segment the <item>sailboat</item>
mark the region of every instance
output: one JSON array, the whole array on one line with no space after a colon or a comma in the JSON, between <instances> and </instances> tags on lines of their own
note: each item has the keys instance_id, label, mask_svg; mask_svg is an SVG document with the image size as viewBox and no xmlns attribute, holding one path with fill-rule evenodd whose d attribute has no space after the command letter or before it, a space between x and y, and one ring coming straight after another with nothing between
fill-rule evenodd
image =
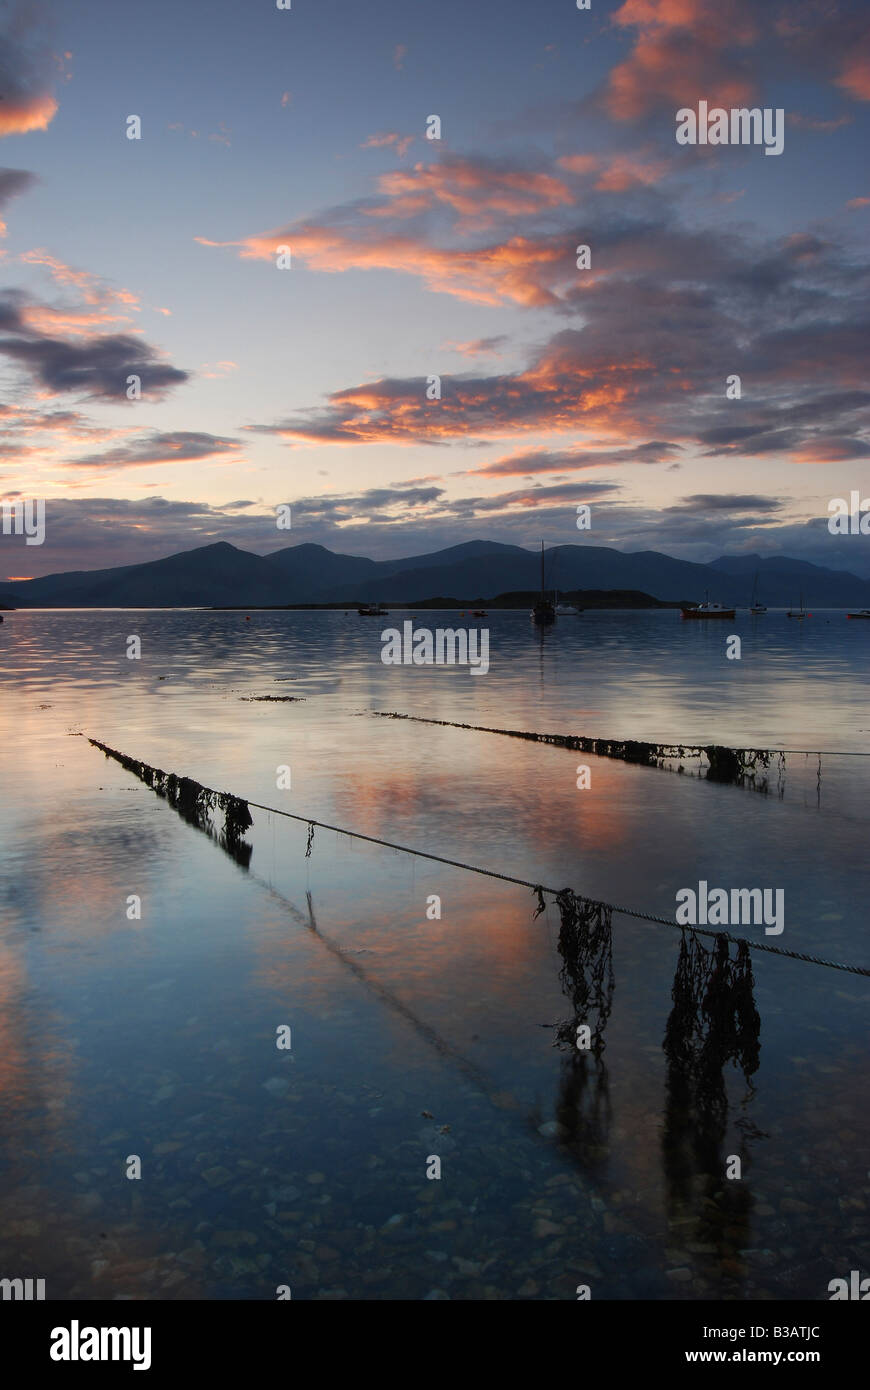
<instances>
[{"instance_id":1,"label":"sailboat","mask_svg":"<svg viewBox=\"0 0 870 1390\"><path fill-rule=\"evenodd\" d=\"M553 603L545 597L544 582L544 543L542 539L541 546L541 588L540 597L533 607L531 614L532 619L536 624L543 625L553 623L556 615Z\"/></svg>"},{"instance_id":2,"label":"sailboat","mask_svg":"<svg viewBox=\"0 0 870 1390\"><path fill-rule=\"evenodd\" d=\"M787 618L803 619L811 615L804 608L803 592L801 590L799 606L797 609L789 609L787 612Z\"/></svg>"},{"instance_id":3,"label":"sailboat","mask_svg":"<svg viewBox=\"0 0 870 1390\"><path fill-rule=\"evenodd\" d=\"M752 603L750 609L751 615L759 615L767 612L766 606L758 602L758 573L756 570L754 581Z\"/></svg>"}]
</instances>

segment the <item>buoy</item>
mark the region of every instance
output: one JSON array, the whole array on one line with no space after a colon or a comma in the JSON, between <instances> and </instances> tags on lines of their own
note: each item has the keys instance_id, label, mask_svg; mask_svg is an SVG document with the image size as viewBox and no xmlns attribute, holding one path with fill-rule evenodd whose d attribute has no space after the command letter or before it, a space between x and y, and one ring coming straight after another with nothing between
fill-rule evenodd
<instances>
[{"instance_id":1,"label":"buoy","mask_svg":"<svg viewBox=\"0 0 870 1390\"><path fill-rule=\"evenodd\" d=\"M246 621L250 622L250 616L246 616Z\"/></svg>"}]
</instances>

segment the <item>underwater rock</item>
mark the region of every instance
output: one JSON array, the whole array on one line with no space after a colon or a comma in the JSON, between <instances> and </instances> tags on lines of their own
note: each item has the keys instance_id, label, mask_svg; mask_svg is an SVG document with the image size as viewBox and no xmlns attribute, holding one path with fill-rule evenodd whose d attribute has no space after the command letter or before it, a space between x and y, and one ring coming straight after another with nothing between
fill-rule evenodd
<instances>
[{"instance_id":1,"label":"underwater rock","mask_svg":"<svg viewBox=\"0 0 870 1390\"><path fill-rule=\"evenodd\" d=\"M549 1121L539 1126L537 1130L538 1134L545 1138L559 1138L567 1136L569 1132L566 1127L556 1121Z\"/></svg>"}]
</instances>

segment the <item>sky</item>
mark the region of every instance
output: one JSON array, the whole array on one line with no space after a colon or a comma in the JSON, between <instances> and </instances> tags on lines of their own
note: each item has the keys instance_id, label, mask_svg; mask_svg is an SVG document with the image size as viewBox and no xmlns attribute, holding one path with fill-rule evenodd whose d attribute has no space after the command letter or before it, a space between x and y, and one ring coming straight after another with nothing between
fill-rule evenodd
<instances>
[{"instance_id":1,"label":"sky","mask_svg":"<svg viewBox=\"0 0 870 1390\"><path fill-rule=\"evenodd\" d=\"M785 554L870 576L870 537L829 533L830 500L870 497L868 230L870 226L870 6L845 0L594 0L584 11L568 0L443 0L439 5L335 0L185 0L121 6L116 0L0 0L0 499L45 499L45 544L0 534L0 579L128 564L223 540L260 553L307 541L384 560L473 540L609 545L705 562L722 554ZM763 144L678 144L677 112L700 105L782 110L783 152L767 155ZM276 508L290 504L293 530L277 529ZM578 504L591 507L591 529L576 529Z\"/></svg>"}]
</instances>

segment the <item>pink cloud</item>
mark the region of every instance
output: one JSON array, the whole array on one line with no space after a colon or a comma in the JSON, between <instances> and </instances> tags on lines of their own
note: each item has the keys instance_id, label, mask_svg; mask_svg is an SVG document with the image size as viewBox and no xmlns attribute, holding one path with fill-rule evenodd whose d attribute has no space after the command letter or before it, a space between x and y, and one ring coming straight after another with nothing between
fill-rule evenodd
<instances>
[{"instance_id":1,"label":"pink cloud","mask_svg":"<svg viewBox=\"0 0 870 1390\"><path fill-rule=\"evenodd\" d=\"M518 216L535 214L546 208L569 205L574 201L574 194L564 181L548 173L515 168L463 157L449 157L433 163L419 162L407 170L385 173L378 179L378 188L385 201L369 210L369 215L398 217L415 215L424 209L449 208L462 217L465 227L491 225L493 215Z\"/></svg>"},{"instance_id":2,"label":"pink cloud","mask_svg":"<svg viewBox=\"0 0 870 1390\"><path fill-rule=\"evenodd\" d=\"M556 237L540 241L519 236L475 250L447 250L431 247L415 238L390 235L361 237L356 230L347 231L313 224L303 224L239 242L220 243L197 237L196 241L209 246L238 248L242 259L274 260L279 244L290 244L293 255L316 271L337 273L355 269L389 269L421 277L427 288L475 303L496 305L507 300L527 307L555 305L559 299L543 282L548 278L562 279L574 265L572 238Z\"/></svg>"},{"instance_id":3,"label":"pink cloud","mask_svg":"<svg viewBox=\"0 0 870 1390\"><path fill-rule=\"evenodd\" d=\"M598 191L622 192L632 188L655 185L668 175L672 161L661 158L645 158L641 155L618 154L611 156L601 157L589 155L561 156L557 161L559 166L569 172L580 175L597 174L593 187Z\"/></svg>"},{"instance_id":4,"label":"pink cloud","mask_svg":"<svg viewBox=\"0 0 870 1390\"><path fill-rule=\"evenodd\" d=\"M752 7L744 0L720 0L715 5L706 0L626 0L611 18L616 28L637 30L630 56L611 70L604 97L605 108L617 120L636 120L662 105L689 106L701 98L725 107L743 104L751 98L755 84L750 72L740 70L743 57L735 51L752 46L758 35Z\"/></svg>"},{"instance_id":5,"label":"pink cloud","mask_svg":"<svg viewBox=\"0 0 870 1390\"><path fill-rule=\"evenodd\" d=\"M360 148L382 148L394 146L399 157L403 158L414 139L412 135L401 136L398 132L384 132L371 135L363 142Z\"/></svg>"},{"instance_id":6,"label":"pink cloud","mask_svg":"<svg viewBox=\"0 0 870 1390\"><path fill-rule=\"evenodd\" d=\"M865 51L857 54L847 59L840 74L836 80L836 84L857 100L870 101L870 54L867 50L867 42L865 41Z\"/></svg>"}]
</instances>

